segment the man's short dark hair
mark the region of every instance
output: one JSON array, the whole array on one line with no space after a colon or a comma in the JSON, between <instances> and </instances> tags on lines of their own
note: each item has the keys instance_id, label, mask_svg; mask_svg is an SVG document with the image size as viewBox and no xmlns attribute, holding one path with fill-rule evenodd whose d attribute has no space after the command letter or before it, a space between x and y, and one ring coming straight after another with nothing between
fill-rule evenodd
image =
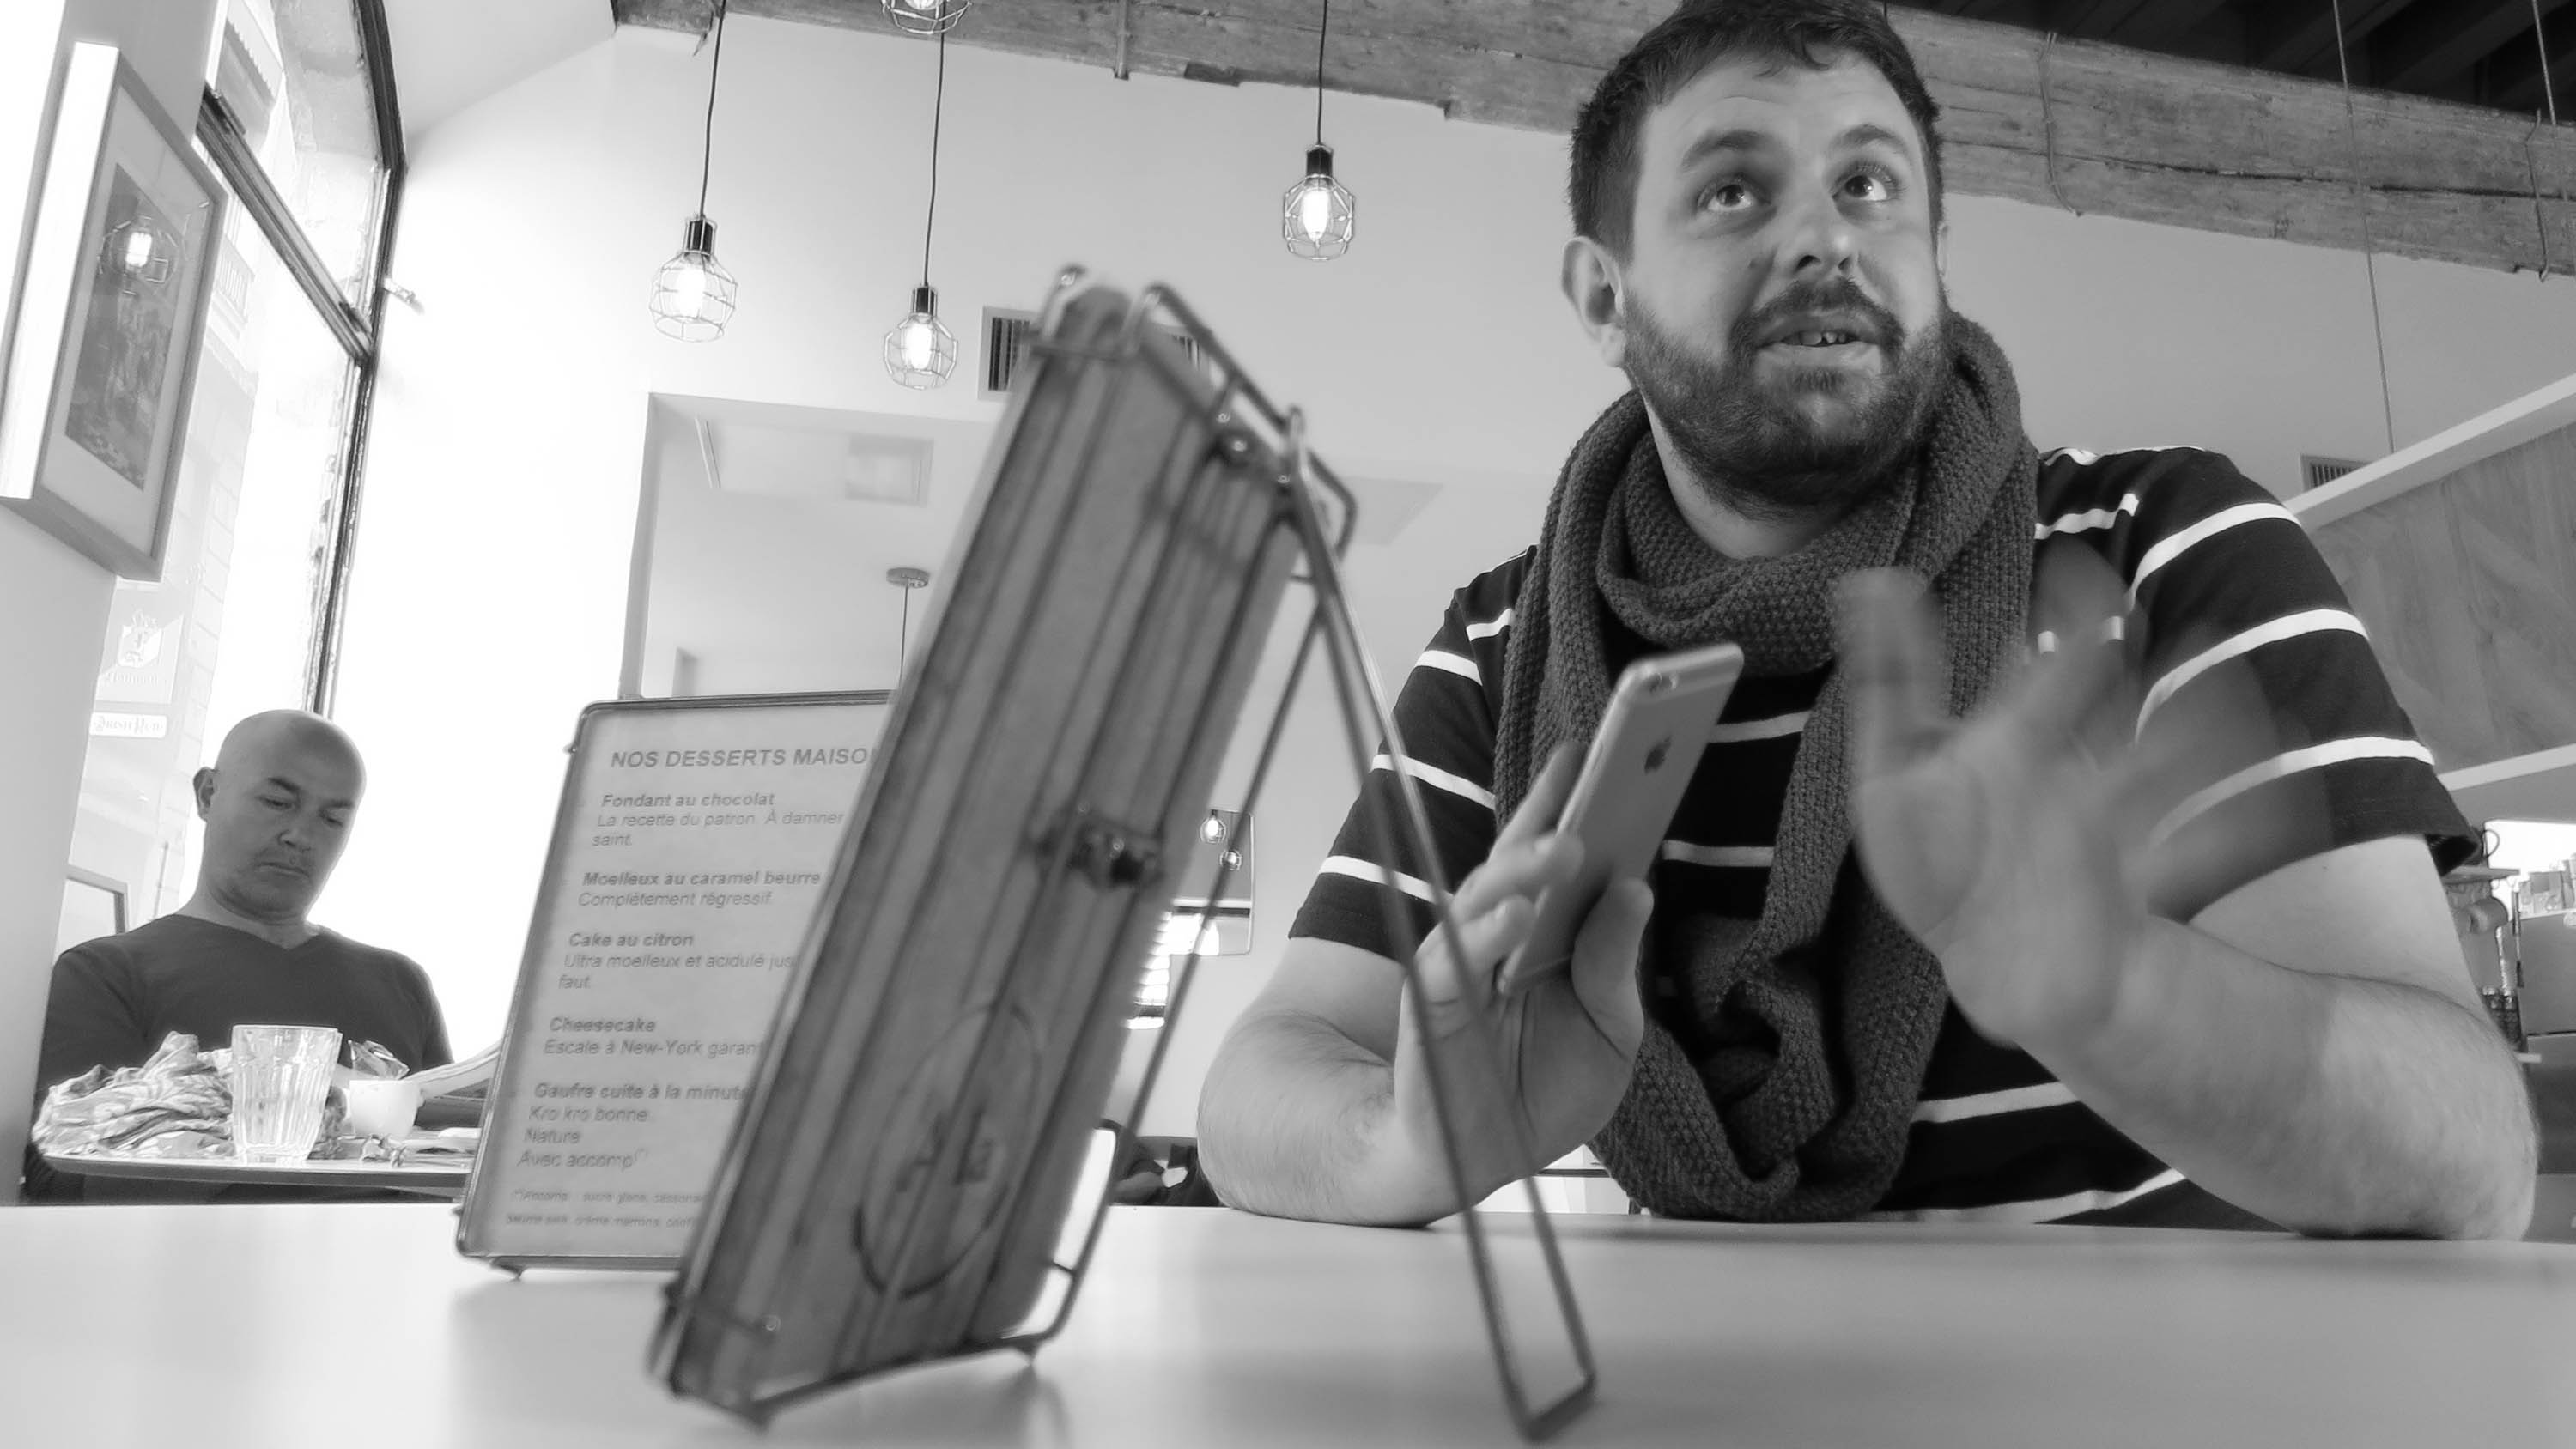
<instances>
[{"instance_id":1,"label":"man's short dark hair","mask_svg":"<svg viewBox=\"0 0 2576 1449\"><path fill-rule=\"evenodd\" d=\"M1646 116L1719 60L1746 55L1821 71L1846 54L1878 69L1893 88L1921 134L1928 169L1933 220L1940 222L1942 182L1936 122L1938 111L1901 39L1887 22L1879 0L1687 0L1645 35L1608 71L1580 111L1572 134L1569 197L1575 230L1625 257L1631 250L1640 164L1640 137Z\"/></svg>"}]
</instances>

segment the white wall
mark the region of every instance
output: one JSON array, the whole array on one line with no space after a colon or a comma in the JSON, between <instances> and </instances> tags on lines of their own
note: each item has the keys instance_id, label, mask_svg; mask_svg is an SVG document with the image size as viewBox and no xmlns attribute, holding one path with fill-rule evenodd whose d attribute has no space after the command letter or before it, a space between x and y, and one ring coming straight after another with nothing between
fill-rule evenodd
<instances>
[{"instance_id":1,"label":"white wall","mask_svg":"<svg viewBox=\"0 0 2576 1449\"><path fill-rule=\"evenodd\" d=\"M0 1181L13 1180L26 1131L63 882L87 742L87 728L113 580L106 571L13 514L0 513L0 715L0 946ZM215 0L14 0L0 31L0 251L8 280L0 296L14 305L32 187L40 177L39 133L61 57L75 39L120 44L155 98L173 115L193 120Z\"/></svg>"},{"instance_id":2,"label":"white wall","mask_svg":"<svg viewBox=\"0 0 2576 1449\"><path fill-rule=\"evenodd\" d=\"M721 343L688 347L652 334L642 303L693 202L707 61L664 38L624 32L462 112L418 139L394 269L425 306L392 314L373 437L339 712L369 753L375 789L324 918L423 960L438 981L462 1048L498 1033L577 709L615 691L649 392L989 420L969 384L980 306L1032 306L1052 268L1071 259L1180 287L1274 395L1308 408L1319 450L1347 473L1444 485L1394 546L1355 553L1352 584L1375 656L1398 674L1428 636L1447 590L1526 543L1565 450L1620 382L1595 362L1554 288L1562 234L1562 139L1444 122L1427 108L1334 96L1326 126L1360 206L1358 245L1326 267L1290 259L1276 241L1278 193L1295 177L1314 113L1308 93L1161 80L951 47L935 279L965 346L959 382L914 395L884 377L876 346L918 275L932 51L892 38L737 18L728 37L710 201L723 261L742 278L741 311ZM1958 305L1996 330L2018 362L2035 439L2096 445L2187 440L2224 449L2275 489L2293 486L2298 454L2380 452L2379 390L2359 257L1954 197L1950 276ZM2399 444L2576 369L2576 287L2434 265L2381 263ZM1351 791L1322 713L1307 708L1262 811L1256 954L1212 963L1174 1046L1173 1077L1148 1128L1183 1132L1213 1038L1260 981Z\"/></svg>"}]
</instances>

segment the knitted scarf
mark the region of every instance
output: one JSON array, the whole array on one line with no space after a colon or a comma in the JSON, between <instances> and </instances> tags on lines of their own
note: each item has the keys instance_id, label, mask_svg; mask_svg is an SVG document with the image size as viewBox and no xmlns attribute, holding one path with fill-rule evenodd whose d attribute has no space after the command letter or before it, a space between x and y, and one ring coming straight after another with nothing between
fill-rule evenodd
<instances>
[{"instance_id":1,"label":"knitted scarf","mask_svg":"<svg viewBox=\"0 0 2576 1449\"><path fill-rule=\"evenodd\" d=\"M1812 708L1791 772L1759 921L1727 920L1668 890L1659 895L1642 965L1677 967L1711 1050L1695 1062L1651 1014L1628 1092L1592 1145L1616 1181L1643 1206L1661 1214L1757 1221L1814 1221L1848 1217L1873 1207L1895 1176L1947 995L1938 961L1888 914L1853 859L1846 795L1846 689L1835 669ZM1855 570L1902 566L1929 580L1944 617L1951 710L1962 715L2019 660L2030 587L2037 458L2022 429L2009 363L1986 331L1952 313L1953 362L1923 444L1900 474L1806 546L1786 556L1736 561L1711 550L1676 507L1638 395L1623 395L1585 433L1560 475L1509 636L1495 773L1498 819L1508 819L1552 748L1596 732L1612 687L1603 638L1610 617L1661 650L1732 640L1742 648L1748 677L1797 676L1833 663L1836 582Z\"/></svg>"}]
</instances>

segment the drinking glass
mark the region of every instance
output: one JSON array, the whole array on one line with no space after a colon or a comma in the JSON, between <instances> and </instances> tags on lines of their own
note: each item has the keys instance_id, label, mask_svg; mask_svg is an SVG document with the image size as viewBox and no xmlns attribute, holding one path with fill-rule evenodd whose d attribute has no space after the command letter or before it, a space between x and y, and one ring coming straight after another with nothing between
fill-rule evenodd
<instances>
[{"instance_id":1,"label":"drinking glass","mask_svg":"<svg viewBox=\"0 0 2576 1449\"><path fill-rule=\"evenodd\" d=\"M241 1025L234 1028L231 1044L232 1131L237 1161L258 1164L290 1164L305 1161L314 1147L340 1047L340 1032L327 1026Z\"/></svg>"}]
</instances>

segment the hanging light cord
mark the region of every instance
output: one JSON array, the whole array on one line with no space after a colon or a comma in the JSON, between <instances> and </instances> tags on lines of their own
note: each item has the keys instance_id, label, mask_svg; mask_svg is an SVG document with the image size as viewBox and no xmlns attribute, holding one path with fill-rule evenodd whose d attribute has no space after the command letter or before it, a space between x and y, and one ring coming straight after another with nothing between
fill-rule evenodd
<instances>
[{"instance_id":1,"label":"hanging light cord","mask_svg":"<svg viewBox=\"0 0 2576 1449\"><path fill-rule=\"evenodd\" d=\"M899 653L898 682L908 668L908 627L909 599L912 589L908 586L902 588L902 613L899 634Z\"/></svg>"},{"instance_id":2,"label":"hanging light cord","mask_svg":"<svg viewBox=\"0 0 2576 1449\"><path fill-rule=\"evenodd\" d=\"M2354 97L2352 93L2340 0L2330 0L2330 9L2335 31L2338 62L2347 108L2348 141L2359 202L2358 208L2371 302L2374 338L2383 398L2383 419L2388 451L2394 454L2393 405L2390 392L2380 302L2376 285L2375 260L2369 228L2367 188L2362 179Z\"/></svg>"},{"instance_id":3,"label":"hanging light cord","mask_svg":"<svg viewBox=\"0 0 2576 1449\"><path fill-rule=\"evenodd\" d=\"M2554 132L2559 123L2555 104L2554 89L2550 71L2550 58L2543 27L2543 18L2539 0L2532 0L2536 43L2540 50L2540 71L2549 122Z\"/></svg>"},{"instance_id":4,"label":"hanging light cord","mask_svg":"<svg viewBox=\"0 0 2576 1449\"><path fill-rule=\"evenodd\" d=\"M712 131L721 61L721 51L727 5L725 0L718 0L714 13L715 31L702 159L701 194L696 214L704 217L711 164Z\"/></svg>"},{"instance_id":5,"label":"hanging light cord","mask_svg":"<svg viewBox=\"0 0 2576 1449\"><path fill-rule=\"evenodd\" d=\"M1325 44L1329 29L1330 0L1323 0L1321 21L1319 25L1318 54L1316 69L1317 108L1316 113L1316 145L1323 145L1323 130Z\"/></svg>"},{"instance_id":6,"label":"hanging light cord","mask_svg":"<svg viewBox=\"0 0 2576 1449\"><path fill-rule=\"evenodd\" d=\"M946 33L943 29L937 36L938 56L934 98L934 117L930 172L929 204L926 212L923 271L923 287L930 286L931 237L935 215L938 184L938 163L941 114L944 108L944 77Z\"/></svg>"}]
</instances>

